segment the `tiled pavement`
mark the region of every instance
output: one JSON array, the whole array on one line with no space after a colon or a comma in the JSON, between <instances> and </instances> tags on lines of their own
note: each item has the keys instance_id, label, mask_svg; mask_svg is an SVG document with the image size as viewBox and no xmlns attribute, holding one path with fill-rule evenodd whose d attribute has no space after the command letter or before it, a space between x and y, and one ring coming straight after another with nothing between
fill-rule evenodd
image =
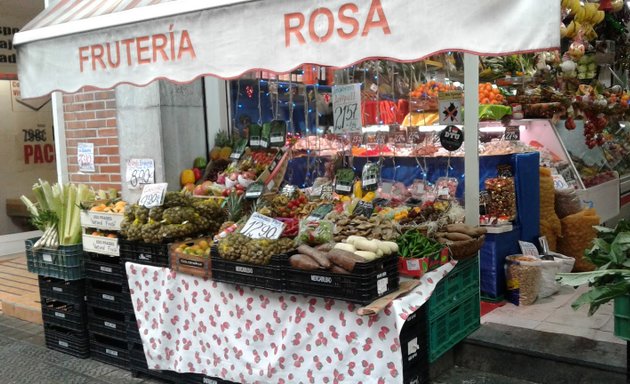
<instances>
[{"instance_id":1,"label":"tiled pavement","mask_svg":"<svg viewBox=\"0 0 630 384\"><path fill-rule=\"evenodd\" d=\"M47 349L45 345L44 335L42 326L13 318L0 314L0 383L5 384L129 384L147 383L158 384L162 382L144 378L132 378L130 372L102 363L89 359L78 359L71 356Z\"/></svg>"}]
</instances>

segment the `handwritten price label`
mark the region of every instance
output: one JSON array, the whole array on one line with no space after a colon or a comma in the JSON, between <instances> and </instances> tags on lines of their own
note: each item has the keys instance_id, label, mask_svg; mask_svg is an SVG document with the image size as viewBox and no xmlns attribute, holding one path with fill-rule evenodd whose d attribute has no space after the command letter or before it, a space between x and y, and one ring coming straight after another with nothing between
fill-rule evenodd
<instances>
[{"instance_id":1,"label":"handwritten price label","mask_svg":"<svg viewBox=\"0 0 630 384\"><path fill-rule=\"evenodd\" d=\"M259 239L263 238L270 239L278 239L282 233L285 225L283 222L257 213L253 213L248 220L243 228L240 232L244 235L253 239Z\"/></svg>"},{"instance_id":2,"label":"handwritten price label","mask_svg":"<svg viewBox=\"0 0 630 384\"><path fill-rule=\"evenodd\" d=\"M139 205L149 208L160 206L163 204L165 194L167 189L168 183L158 183L154 184L148 184L144 186L141 196L138 202Z\"/></svg>"},{"instance_id":3,"label":"handwritten price label","mask_svg":"<svg viewBox=\"0 0 630 384\"><path fill-rule=\"evenodd\" d=\"M126 174L126 181L130 189L135 189L140 188L144 185L154 183L154 173L155 171L153 159L131 159L127 161Z\"/></svg>"},{"instance_id":4,"label":"handwritten price label","mask_svg":"<svg viewBox=\"0 0 630 384\"><path fill-rule=\"evenodd\" d=\"M77 152L77 160L79 167L79 172L95 172L94 159L94 143L78 143Z\"/></svg>"},{"instance_id":5,"label":"handwritten price label","mask_svg":"<svg viewBox=\"0 0 630 384\"><path fill-rule=\"evenodd\" d=\"M363 134L359 133L355 133L357 134L352 134L350 138L351 142L351 145L354 147L360 147L363 143Z\"/></svg>"},{"instance_id":6,"label":"handwritten price label","mask_svg":"<svg viewBox=\"0 0 630 384\"><path fill-rule=\"evenodd\" d=\"M518 126L509 126L505 128L504 136L504 140L509 141L516 141L520 140L520 131Z\"/></svg>"},{"instance_id":7,"label":"handwritten price label","mask_svg":"<svg viewBox=\"0 0 630 384\"><path fill-rule=\"evenodd\" d=\"M334 123L334 133L347 132L360 132L362 125L361 100L361 84L350 84L348 85L342 85L334 86L332 92L333 111Z\"/></svg>"}]
</instances>

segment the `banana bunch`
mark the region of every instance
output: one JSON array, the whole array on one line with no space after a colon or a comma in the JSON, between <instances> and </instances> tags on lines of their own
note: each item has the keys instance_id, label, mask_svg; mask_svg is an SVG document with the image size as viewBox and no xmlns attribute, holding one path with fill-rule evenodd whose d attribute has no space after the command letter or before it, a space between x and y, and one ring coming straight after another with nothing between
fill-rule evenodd
<instances>
[{"instance_id":1,"label":"banana bunch","mask_svg":"<svg viewBox=\"0 0 630 384\"><path fill-rule=\"evenodd\" d=\"M597 34L594 30L594 26L603 21L605 17L605 12L599 9L599 5L596 3L586 3L582 6L579 0L561 0L562 8L568 10L573 19L568 26L561 28L561 37L574 38L580 31L588 41L597 38Z\"/></svg>"}]
</instances>

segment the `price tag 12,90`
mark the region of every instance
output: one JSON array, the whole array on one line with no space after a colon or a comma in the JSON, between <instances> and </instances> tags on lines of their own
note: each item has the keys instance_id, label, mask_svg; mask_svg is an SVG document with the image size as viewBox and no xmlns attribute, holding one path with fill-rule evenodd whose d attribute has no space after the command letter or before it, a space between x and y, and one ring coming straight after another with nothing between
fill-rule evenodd
<instances>
[{"instance_id":1,"label":"price tag 12,90","mask_svg":"<svg viewBox=\"0 0 630 384\"><path fill-rule=\"evenodd\" d=\"M248 220L240 232L244 235L253 239L259 239L263 238L270 239L278 239L283 232L285 224L280 221L257 213L253 213Z\"/></svg>"},{"instance_id":2,"label":"price tag 12,90","mask_svg":"<svg viewBox=\"0 0 630 384\"><path fill-rule=\"evenodd\" d=\"M168 183L157 183L155 184L148 184L144 186L141 196L138 202L138 204L147 208L150 208L163 205L165 194L167 189Z\"/></svg>"}]
</instances>

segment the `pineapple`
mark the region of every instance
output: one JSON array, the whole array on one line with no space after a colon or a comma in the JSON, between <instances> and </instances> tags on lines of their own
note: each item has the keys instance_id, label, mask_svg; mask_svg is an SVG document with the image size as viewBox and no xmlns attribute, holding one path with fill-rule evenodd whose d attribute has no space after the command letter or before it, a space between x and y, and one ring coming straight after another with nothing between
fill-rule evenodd
<instances>
[{"instance_id":1,"label":"pineapple","mask_svg":"<svg viewBox=\"0 0 630 384\"><path fill-rule=\"evenodd\" d=\"M221 227L219 231L220 232L237 222L242 218L243 214L243 209L242 204L244 195L239 196L235 193L232 193L227 197L225 206L227 211L227 220Z\"/></svg>"},{"instance_id":2,"label":"pineapple","mask_svg":"<svg viewBox=\"0 0 630 384\"><path fill-rule=\"evenodd\" d=\"M220 148L225 147L230 147L232 146L232 142L229 136L227 131L223 130L221 130L216 134L215 139L215 146Z\"/></svg>"}]
</instances>

